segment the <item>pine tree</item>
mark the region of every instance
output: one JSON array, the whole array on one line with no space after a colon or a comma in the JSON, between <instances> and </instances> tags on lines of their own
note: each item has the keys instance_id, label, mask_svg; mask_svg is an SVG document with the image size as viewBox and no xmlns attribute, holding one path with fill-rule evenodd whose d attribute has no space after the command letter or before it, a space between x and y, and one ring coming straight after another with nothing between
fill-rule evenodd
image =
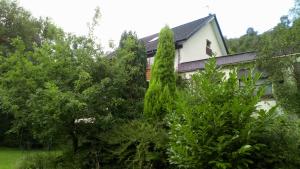
<instances>
[{"instance_id":1,"label":"pine tree","mask_svg":"<svg viewBox=\"0 0 300 169\"><path fill-rule=\"evenodd\" d=\"M174 69L175 51L174 41L173 37L173 33L167 25L160 32L159 36L159 40L157 52L155 56L155 60L151 70L151 77L150 84L145 96L144 105L144 113L147 118L162 120L167 113L173 108L172 104L174 96L176 84L175 79Z\"/></svg>"}]
</instances>

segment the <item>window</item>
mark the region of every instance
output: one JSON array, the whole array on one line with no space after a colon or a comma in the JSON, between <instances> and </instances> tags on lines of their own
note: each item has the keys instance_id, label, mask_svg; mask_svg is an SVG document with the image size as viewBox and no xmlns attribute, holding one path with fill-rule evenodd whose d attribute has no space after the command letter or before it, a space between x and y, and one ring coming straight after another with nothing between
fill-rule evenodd
<instances>
[{"instance_id":1,"label":"window","mask_svg":"<svg viewBox=\"0 0 300 169\"><path fill-rule=\"evenodd\" d=\"M213 53L211 47L211 41L207 40L206 41L206 54L210 56L212 56Z\"/></svg>"},{"instance_id":2,"label":"window","mask_svg":"<svg viewBox=\"0 0 300 169\"><path fill-rule=\"evenodd\" d=\"M211 41L207 40L206 41L206 46L207 48L211 48Z\"/></svg>"}]
</instances>

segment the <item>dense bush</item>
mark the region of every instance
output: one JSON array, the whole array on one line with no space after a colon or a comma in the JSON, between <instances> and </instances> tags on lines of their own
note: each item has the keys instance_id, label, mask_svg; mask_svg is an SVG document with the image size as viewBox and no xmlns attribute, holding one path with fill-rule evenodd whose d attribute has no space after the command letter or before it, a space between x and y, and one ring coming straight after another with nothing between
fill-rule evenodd
<instances>
[{"instance_id":1,"label":"dense bush","mask_svg":"<svg viewBox=\"0 0 300 169\"><path fill-rule=\"evenodd\" d=\"M117 159L119 167L124 168L149 169L164 168L168 167L167 155L166 153L168 140L168 136L166 130L158 127L150 123L140 120L136 120L131 122L122 124L116 127L113 131L109 136L109 143L116 146L113 152L114 156L118 158Z\"/></svg>"},{"instance_id":2,"label":"dense bush","mask_svg":"<svg viewBox=\"0 0 300 169\"><path fill-rule=\"evenodd\" d=\"M256 87L256 81L260 78L257 74L253 76L251 74L243 79L243 87L240 87L236 72L233 70L228 79L225 79L224 73L217 69L215 59L211 59L206 65L205 70L192 76L189 87L181 93L177 105L177 110L169 116L170 124L170 147L169 151L171 163L175 164L180 168L199 169L197 168L208 169L214 168L217 169L242 168L240 169L253 168L296 168L299 160L299 131L295 123L283 118L284 116L277 113L274 107L268 111L258 110L256 106L264 90Z\"/></svg>"}]
</instances>

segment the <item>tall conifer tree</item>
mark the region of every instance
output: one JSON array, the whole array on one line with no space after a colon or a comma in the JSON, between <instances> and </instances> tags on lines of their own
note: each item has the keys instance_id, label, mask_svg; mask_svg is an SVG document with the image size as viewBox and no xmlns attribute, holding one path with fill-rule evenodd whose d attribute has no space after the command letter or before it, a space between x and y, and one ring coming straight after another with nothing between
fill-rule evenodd
<instances>
[{"instance_id":1,"label":"tall conifer tree","mask_svg":"<svg viewBox=\"0 0 300 169\"><path fill-rule=\"evenodd\" d=\"M155 60L151 70L151 77L150 84L145 96L144 105L144 113L147 118L162 120L166 114L168 112L173 108L172 103L174 99L175 87L176 87L174 70L175 50L173 34L172 30L167 26L160 31L159 40L157 52L155 56Z\"/></svg>"}]
</instances>

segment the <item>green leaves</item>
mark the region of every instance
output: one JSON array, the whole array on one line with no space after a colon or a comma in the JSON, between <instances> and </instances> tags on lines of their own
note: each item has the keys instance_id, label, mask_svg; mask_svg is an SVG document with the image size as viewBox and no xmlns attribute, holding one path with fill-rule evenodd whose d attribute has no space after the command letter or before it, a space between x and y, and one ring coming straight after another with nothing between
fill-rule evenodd
<instances>
[{"instance_id":1,"label":"green leaves","mask_svg":"<svg viewBox=\"0 0 300 169\"><path fill-rule=\"evenodd\" d=\"M158 168L165 168L167 165L167 157L165 153L167 142L168 141L167 134L163 128L159 128L152 124L144 121L139 120L135 120L130 122L120 125L113 129L112 134L109 135L109 140L110 144L120 144L114 152L113 150L114 155L118 157L119 161L119 166L124 165L124 168L135 168L142 169L147 168L151 169Z\"/></svg>"},{"instance_id":2,"label":"green leaves","mask_svg":"<svg viewBox=\"0 0 300 169\"><path fill-rule=\"evenodd\" d=\"M284 128L284 126L275 123L278 116L275 112L275 107L269 111L259 110L256 107L263 93L263 88L257 89L256 82L260 76L252 72L240 81L244 85L240 87L235 68L226 80L224 74L217 68L215 59L211 58L208 62L204 71L194 74L191 79L188 88L179 93L179 97L176 106L176 111L170 114L168 117L170 128L170 138L169 159L171 163L183 168L195 169L200 168L208 169L213 168L220 169L239 168L243 169L255 167L266 163L260 159L254 158L255 155L265 156L265 149L276 149L272 146L274 143L271 139L270 142L262 141L261 138L269 139L272 135L265 136L266 133L278 131L280 127ZM284 164L284 160L279 162Z\"/></svg>"},{"instance_id":3,"label":"green leaves","mask_svg":"<svg viewBox=\"0 0 300 169\"><path fill-rule=\"evenodd\" d=\"M166 114L173 110L174 105L173 101L175 97L176 89L174 68L175 50L175 46L173 40L173 32L167 26L161 30L159 37L158 49L155 58L154 63L151 69L151 75L150 84L145 96L144 109L144 114L147 118L152 119L155 121L162 121Z\"/></svg>"},{"instance_id":4,"label":"green leaves","mask_svg":"<svg viewBox=\"0 0 300 169\"><path fill-rule=\"evenodd\" d=\"M118 49L116 50L115 55L113 59L115 59L114 70L117 77L120 98L121 98L125 101L118 107L120 111L127 112L123 114L127 118L135 118L141 116L143 109L143 101L147 85L146 78L146 51L144 46L138 39L135 33L129 31L122 34Z\"/></svg>"}]
</instances>

